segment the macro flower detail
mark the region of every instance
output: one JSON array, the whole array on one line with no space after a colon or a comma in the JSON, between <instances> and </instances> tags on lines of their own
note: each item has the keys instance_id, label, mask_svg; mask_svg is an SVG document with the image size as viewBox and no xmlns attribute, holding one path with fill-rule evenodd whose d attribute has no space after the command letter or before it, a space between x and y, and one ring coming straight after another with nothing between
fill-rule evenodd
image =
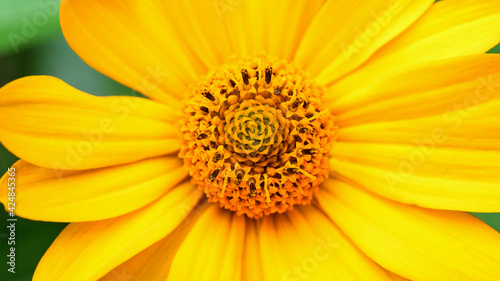
<instances>
[{"instance_id":1,"label":"macro flower detail","mask_svg":"<svg viewBox=\"0 0 500 281\"><path fill-rule=\"evenodd\" d=\"M220 206L255 219L276 212L282 213L291 208L296 204L308 205L313 197L313 193L328 176L330 147L334 139L334 122L328 108L322 104L323 90L307 79L303 73L284 62L270 61L264 58L260 58L216 71L205 78L206 82L200 84L190 97L185 110L186 118L180 121L181 131L185 140L180 154L189 168L191 177L206 194L210 202L220 202Z\"/></svg>"},{"instance_id":2,"label":"macro flower detail","mask_svg":"<svg viewBox=\"0 0 500 281\"><path fill-rule=\"evenodd\" d=\"M33 276L34 281L56 280L61 281L116 280L117 273L139 280L274 280L496 280L500 274L500 234L469 212L500 213L500 98L500 54L484 54L500 42L500 2L496 0L434 0L368 1L281 0L215 1L134 1L62 0L60 12L61 27L68 44L88 65L145 96L91 96L51 76L31 76L16 80L0 88L0 142L21 159L13 165L16 171L16 215L34 220L69 223L44 254ZM0 181L0 200L5 206L8 201L6 175Z\"/></svg>"}]
</instances>

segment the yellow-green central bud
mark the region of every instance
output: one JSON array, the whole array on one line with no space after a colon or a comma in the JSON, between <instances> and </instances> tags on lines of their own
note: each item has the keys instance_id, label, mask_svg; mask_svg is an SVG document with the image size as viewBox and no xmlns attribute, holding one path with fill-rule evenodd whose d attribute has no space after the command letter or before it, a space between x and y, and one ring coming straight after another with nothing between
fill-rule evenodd
<instances>
[{"instance_id":1,"label":"yellow-green central bud","mask_svg":"<svg viewBox=\"0 0 500 281\"><path fill-rule=\"evenodd\" d=\"M210 202L218 202L223 207L254 218L277 212L282 213L291 208L296 204L309 204L318 185L328 177L328 161L330 149L335 137L335 129L333 118L321 101L322 89L306 78L302 72L285 62L280 62L266 58L256 58L225 67L211 73L191 91L185 105L185 119L181 121L181 131L184 141L180 154L189 170L193 180L205 193Z\"/></svg>"}]
</instances>

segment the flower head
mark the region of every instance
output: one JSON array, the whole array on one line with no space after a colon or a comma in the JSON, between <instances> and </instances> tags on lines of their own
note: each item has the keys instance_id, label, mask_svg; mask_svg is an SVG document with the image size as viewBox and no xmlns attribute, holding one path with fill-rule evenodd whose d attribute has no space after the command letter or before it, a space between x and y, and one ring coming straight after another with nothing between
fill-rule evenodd
<instances>
[{"instance_id":1,"label":"flower head","mask_svg":"<svg viewBox=\"0 0 500 281\"><path fill-rule=\"evenodd\" d=\"M467 212L500 212L500 152L499 116L500 56L485 53L500 41L500 2L488 0L344 1L303 0L297 1L125 1L71 0L61 4L61 24L68 43L89 65L150 98L112 96L103 98L87 95L50 76L27 77L12 82L0 89L0 142L22 159L13 166L17 172L17 215L36 220L71 222L51 245L37 267L33 280L116 280L118 274L138 280L387 280L406 278L414 280L494 280L500 276L500 234ZM9 199L4 187L8 181L5 175L1 181L0 200L5 206Z\"/></svg>"}]
</instances>

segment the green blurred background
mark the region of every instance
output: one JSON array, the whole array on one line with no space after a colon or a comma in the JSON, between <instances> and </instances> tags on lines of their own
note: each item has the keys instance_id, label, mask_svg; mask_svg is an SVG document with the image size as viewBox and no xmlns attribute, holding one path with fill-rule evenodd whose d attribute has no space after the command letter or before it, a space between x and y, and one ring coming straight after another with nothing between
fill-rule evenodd
<instances>
[{"instance_id":1,"label":"green blurred background","mask_svg":"<svg viewBox=\"0 0 500 281\"><path fill-rule=\"evenodd\" d=\"M49 75L57 77L80 90L95 95L103 96L108 95L136 95L136 93L100 74L85 64L69 47L65 41L61 32L57 12L58 0L0 0L0 87L15 79L31 75ZM31 280L34 271L37 263L51 243L66 224L32 221L19 218L16 226L16 274L8 273L7 256L8 252L6 223L8 216L3 209L0 213L0 261L1 265L0 280L19 281ZM1 175L18 159L0 145L0 169ZM499 231L500 231L500 214L474 214ZM489 52L500 53L500 45Z\"/></svg>"}]
</instances>

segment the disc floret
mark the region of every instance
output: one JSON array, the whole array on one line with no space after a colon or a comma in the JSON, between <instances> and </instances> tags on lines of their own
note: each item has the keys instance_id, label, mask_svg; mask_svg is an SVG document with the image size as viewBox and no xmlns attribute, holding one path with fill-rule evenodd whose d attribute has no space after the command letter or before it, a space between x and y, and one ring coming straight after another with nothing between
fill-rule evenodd
<instances>
[{"instance_id":1,"label":"disc floret","mask_svg":"<svg viewBox=\"0 0 500 281\"><path fill-rule=\"evenodd\" d=\"M209 201L218 202L223 207L254 218L273 213L282 213L298 204L309 204L319 184L328 177L328 158L335 134L333 118L321 101L322 89L309 80L301 71L289 64L267 58L257 58L224 67L211 73L189 93L185 106L185 119L180 122L184 144L180 153L193 180L205 193Z\"/></svg>"}]
</instances>

